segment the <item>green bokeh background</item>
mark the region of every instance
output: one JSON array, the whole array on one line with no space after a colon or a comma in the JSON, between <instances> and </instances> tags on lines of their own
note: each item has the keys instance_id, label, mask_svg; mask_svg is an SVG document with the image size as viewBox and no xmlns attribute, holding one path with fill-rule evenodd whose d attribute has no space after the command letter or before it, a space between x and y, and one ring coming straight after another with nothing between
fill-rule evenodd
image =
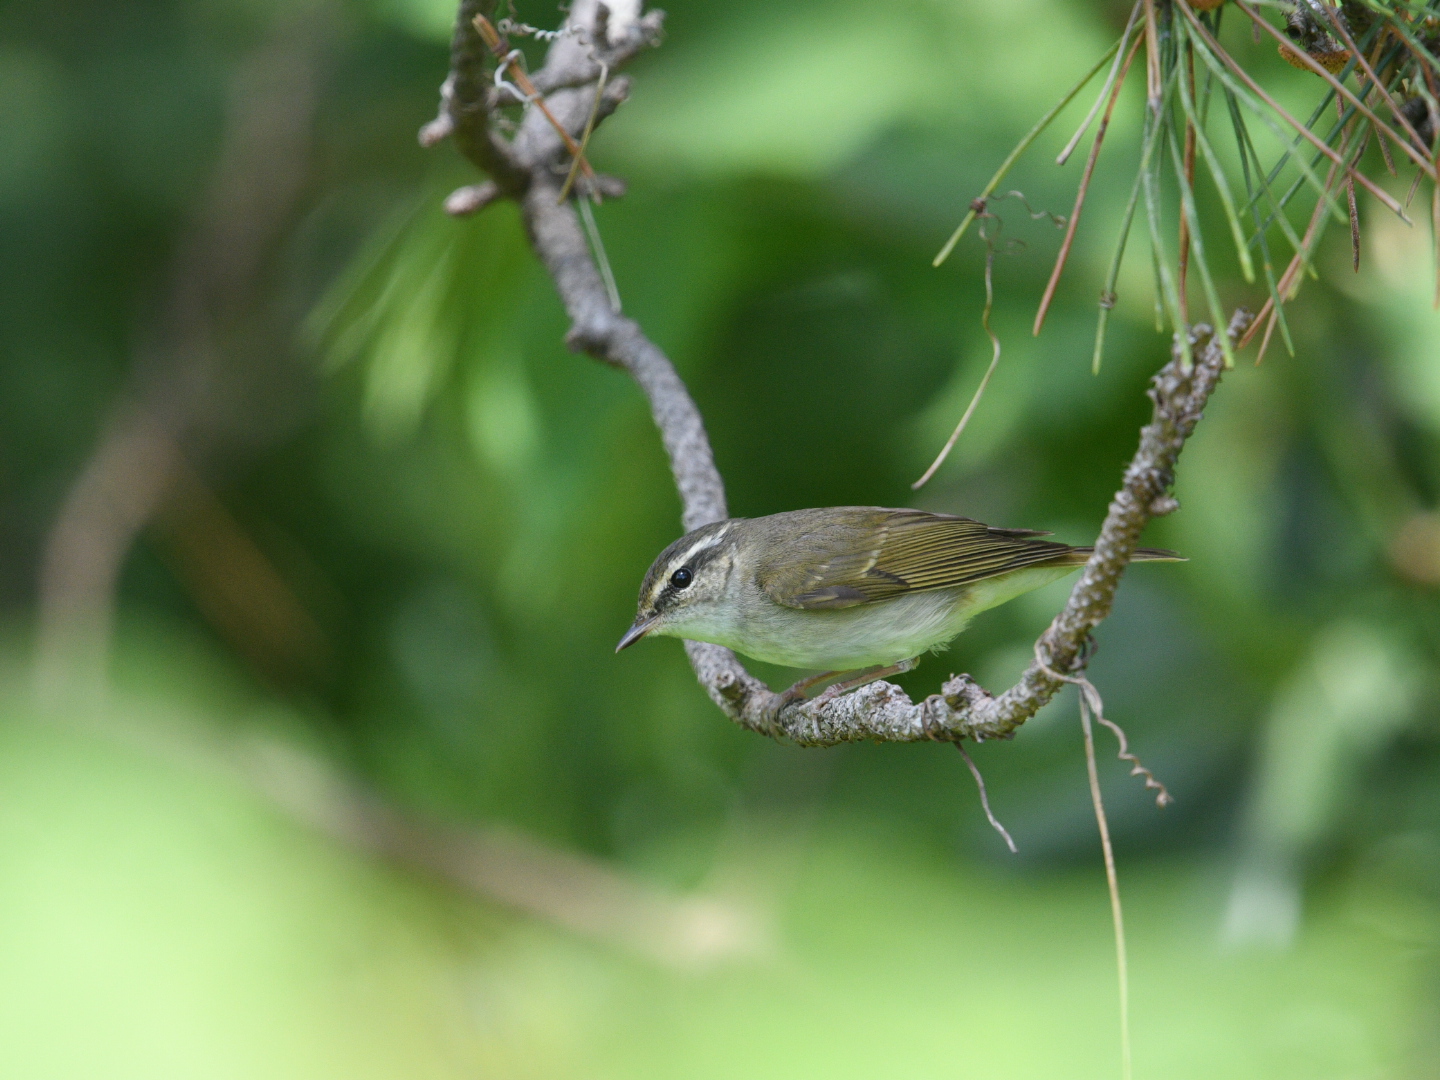
<instances>
[{"instance_id":1,"label":"green bokeh background","mask_svg":"<svg viewBox=\"0 0 1440 1080\"><path fill-rule=\"evenodd\" d=\"M230 362L244 402L193 465L319 628L324 648L290 666L211 619L165 528L147 530L124 564L106 705L43 713L30 695L37 569L48 528L154 334L178 246L216 167L231 76L286 10L257 0L10 1L0 6L0 738L0 1076L21 1078L1106 1077L1119 1073L1113 942L1073 696L1064 695L1008 743L977 748L995 809L1021 847L1011 858L985 823L963 763L943 746L782 747L737 730L709 703L670 640L612 655L648 561L678 533L678 502L644 400L625 376L565 350L563 313L509 205L457 222L439 204L472 174L450 147L415 147L445 73L450 6L438 0L358 0L330 9L308 187L256 297L254 318L283 329L264 358L237 347ZM1136 1076L1365 1080L1435 1076L1440 1060L1440 752L1434 694L1440 647L1440 550L1429 512L1440 495L1440 341L1426 228L1404 229L1362 200L1366 250L1357 276L1338 228L1290 315L1297 348L1228 374L1180 466L1180 511L1146 535L1191 560L1129 575L1090 670L1111 714L1177 799L1163 812L1108 754L1102 768L1130 930ZM1129 8L1096 0L678 3L663 47L633 64L634 96L595 136L592 159L631 187L596 213L625 308L674 359L704 414L736 515L842 503L920 506L1092 539L1146 414L1145 379L1164 359L1139 235L1123 276L1103 370L1089 373L1095 305L1136 154L1139 90L1123 97L1070 266L1042 337L1028 331L1058 235L1007 200L993 321L1005 354L981 410L937 479L917 496L908 489L955 423L991 355L981 324L983 249L972 235L940 271L929 260L1008 148L1115 36ZM337 840L274 797L273 774L234 766L253 747L304 755L417 818L463 828L505 828L669 894L720 897L760 927L748 948L705 964L681 962L473 895ZM997 690L1015 676L1067 590L1059 584L997 610L902 682L921 695L963 669ZM1008 180L1036 206L1067 214L1081 163L1052 164L1088 100L1084 94ZM1231 13L1224 39L1294 111L1309 112L1318 84L1254 43ZM1227 302L1261 303L1215 229L1211 248ZM553 10L530 2L519 14L551 26Z\"/></svg>"}]
</instances>

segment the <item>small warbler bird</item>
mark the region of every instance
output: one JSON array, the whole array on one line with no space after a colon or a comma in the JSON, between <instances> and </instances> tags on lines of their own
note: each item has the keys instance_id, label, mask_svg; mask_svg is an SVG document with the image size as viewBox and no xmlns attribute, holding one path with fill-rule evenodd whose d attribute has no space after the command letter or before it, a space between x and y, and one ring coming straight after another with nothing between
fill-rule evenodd
<instances>
[{"instance_id":1,"label":"small warbler bird","mask_svg":"<svg viewBox=\"0 0 1440 1080\"><path fill-rule=\"evenodd\" d=\"M945 647L977 614L1072 573L1087 561L1093 549L1038 539L1049 534L1032 530L995 528L968 518L907 509L837 507L794 511L753 519L735 518L697 528L666 548L652 564L641 585L637 616L616 647L619 652L647 635L664 635L723 645L752 658L784 666L825 671L790 688L786 698L804 697L810 687L843 673L879 668L826 689L827 698L914 666L921 654ZM1140 548L1131 557L1137 561L1182 561L1173 551Z\"/></svg>"}]
</instances>

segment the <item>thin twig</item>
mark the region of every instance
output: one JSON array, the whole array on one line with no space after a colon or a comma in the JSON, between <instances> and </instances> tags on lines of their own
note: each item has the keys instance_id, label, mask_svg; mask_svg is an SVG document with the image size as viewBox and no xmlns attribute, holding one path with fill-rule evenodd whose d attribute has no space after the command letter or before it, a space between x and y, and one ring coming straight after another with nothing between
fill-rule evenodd
<instances>
[{"instance_id":1,"label":"thin twig","mask_svg":"<svg viewBox=\"0 0 1440 1080\"><path fill-rule=\"evenodd\" d=\"M963 742L955 742L955 747L960 753L976 782L983 810L990 824L1002 837L1012 853L1018 854L1018 849L1010 834L994 815L989 804L987 789L983 777L975 763L965 748Z\"/></svg>"},{"instance_id":2,"label":"thin twig","mask_svg":"<svg viewBox=\"0 0 1440 1080\"><path fill-rule=\"evenodd\" d=\"M585 161L585 153L594 128L609 72L608 66L601 63L592 106L582 136L577 153L574 155L569 172L558 196L557 202L563 203L568 196L577 176L581 163Z\"/></svg>"},{"instance_id":3,"label":"thin twig","mask_svg":"<svg viewBox=\"0 0 1440 1080\"><path fill-rule=\"evenodd\" d=\"M1128 964L1123 915L1114 855L1099 783L1092 727L1087 700L1082 693L1080 701L1080 708L1090 792L1101 840L1114 930L1118 978L1123 1079L1130 1080L1132 1074L1132 1063L1129 1014Z\"/></svg>"},{"instance_id":4,"label":"thin twig","mask_svg":"<svg viewBox=\"0 0 1440 1080\"><path fill-rule=\"evenodd\" d=\"M1105 64L1121 44L1118 40L1070 89L1030 130L1010 152L980 194L970 203L970 210L948 239L932 261L933 266L938 267L943 264L976 217L975 205L986 201L1016 161Z\"/></svg>"},{"instance_id":5,"label":"thin twig","mask_svg":"<svg viewBox=\"0 0 1440 1080\"><path fill-rule=\"evenodd\" d=\"M1110 99L1097 131L1077 192L1075 203L1051 274L1037 311L1032 332L1036 337L1040 333L1072 246L1093 173L1115 105L1136 52L1144 39L1137 38L1126 58L1111 92Z\"/></svg>"},{"instance_id":6,"label":"thin twig","mask_svg":"<svg viewBox=\"0 0 1440 1080\"><path fill-rule=\"evenodd\" d=\"M1124 31L1109 74L1089 112L1056 158L1056 165L1064 165L1076 148L1108 97L1119 72L1123 52L1140 14L1144 0L1138 0L1132 9Z\"/></svg>"},{"instance_id":7,"label":"thin twig","mask_svg":"<svg viewBox=\"0 0 1440 1080\"><path fill-rule=\"evenodd\" d=\"M588 198L581 198L578 202L579 211L604 283L611 310L618 314L622 309L618 287L597 225Z\"/></svg>"},{"instance_id":8,"label":"thin twig","mask_svg":"<svg viewBox=\"0 0 1440 1080\"><path fill-rule=\"evenodd\" d=\"M582 148L554 115L534 85L515 52L506 50L504 41L494 27L483 14L477 14L473 21L484 42L504 68L508 69L525 102L534 104L555 130L574 159L578 160L581 168L588 179L594 180L595 174L592 168L584 158Z\"/></svg>"},{"instance_id":9,"label":"thin twig","mask_svg":"<svg viewBox=\"0 0 1440 1080\"><path fill-rule=\"evenodd\" d=\"M990 317L993 306L993 267L995 250L991 239L986 233L982 222L980 234L986 246L985 270L984 274L986 299L982 314L982 326L992 345L992 359L970 402L957 425L937 456L921 477L910 486L916 491L927 483L944 462L975 411L997 367L1001 354L1001 342L990 326ZM995 216L982 206L976 213L982 220Z\"/></svg>"}]
</instances>

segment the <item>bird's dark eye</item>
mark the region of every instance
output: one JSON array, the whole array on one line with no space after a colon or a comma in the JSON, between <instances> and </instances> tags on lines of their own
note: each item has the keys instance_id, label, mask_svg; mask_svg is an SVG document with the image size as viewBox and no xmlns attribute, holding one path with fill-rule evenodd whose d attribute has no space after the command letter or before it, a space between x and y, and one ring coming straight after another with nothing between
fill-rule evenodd
<instances>
[{"instance_id":1,"label":"bird's dark eye","mask_svg":"<svg viewBox=\"0 0 1440 1080\"><path fill-rule=\"evenodd\" d=\"M692 571L688 568L682 567L674 572L670 579L670 583L674 588L682 590L688 587L691 583L693 579Z\"/></svg>"}]
</instances>

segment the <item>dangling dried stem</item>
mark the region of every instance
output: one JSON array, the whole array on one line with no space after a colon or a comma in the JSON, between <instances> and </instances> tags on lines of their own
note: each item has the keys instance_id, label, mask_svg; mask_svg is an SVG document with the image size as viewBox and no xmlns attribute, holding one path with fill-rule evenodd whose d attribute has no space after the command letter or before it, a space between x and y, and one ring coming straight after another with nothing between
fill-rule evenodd
<instances>
[{"instance_id":1,"label":"dangling dried stem","mask_svg":"<svg viewBox=\"0 0 1440 1080\"><path fill-rule=\"evenodd\" d=\"M1090 792L1101 840L1108 886L1115 940L1118 979L1122 1060L1122 1075L1125 1080L1132 1080L1132 1062L1129 1017L1128 962L1123 916L1113 849L1099 784L1092 727L1086 697L1082 692L1080 708Z\"/></svg>"},{"instance_id":2,"label":"dangling dried stem","mask_svg":"<svg viewBox=\"0 0 1440 1080\"><path fill-rule=\"evenodd\" d=\"M954 744L964 760L977 784L983 811L992 827L1002 836L1011 853L1018 853L1018 849L1009 833L993 814L989 803L987 790L983 777L975 763L960 741Z\"/></svg>"},{"instance_id":3,"label":"dangling dried stem","mask_svg":"<svg viewBox=\"0 0 1440 1080\"><path fill-rule=\"evenodd\" d=\"M1182 212L1179 223L1177 287L1182 323L1189 324L1187 281L1191 243L1189 218ZM1195 166L1196 130L1194 122L1187 116L1184 141L1183 166L1187 186L1193 190ZM1193 47L1187 39L1186 45L1187 73L1182 77L1187 78L1188 100L1193 101L1195 97L1195 80Z\"/></svg>"},{"instance_id":4,"label":"dangling dried stem","mask_svg":"<svg viewBox=\"0 0 1440 1080\"><path fill-rule=\"evenodd\" d=\"M974 413L997 367L1001 354L1001 342L990 326L990 317L993 306L993 275L994 247L986 233L982 222L980 234L986 245L985 271L984 275L986 299L982 315L982 326L992 346L992 359L970 402L957 425L937 456L921 477L912 484L912 490L918 490L930 480L946 459ZM993 217L983 208L976 214L980 217Z\"/></svg>"},{"instance_id":5,"label":"dangling dried stem","mask_svg":"<svg viewBox=\"0 0 1440 1080\"><path fill-rule=\"evenodd\" d=\"M1143 39L1137 38L1126 57L1122 68L1111 91L1110 98L1096 134L1077 192L1075 203L1067 224L1067 229L1049 280L1039 305L1033 327L1033 334L1038 336L1041 330L1071 249L1093 173L1115 105L1134 57Z\"/></svg>"},{"instance_id":6,"label":"dangling dried stem","mask_svg":"<svg viewBox=\"0 0 1440 1080\"><path fill-rule=\"evenodd\" d=\"M1123 51L1132 33L1143 6L1143 0L1138 0L1132 10L1124 31L1110 72L1091 108L1075 132L1056 158L1056 165L1065 164L1107 99L1119 73Z\"/></svg>"}]
</instances>

